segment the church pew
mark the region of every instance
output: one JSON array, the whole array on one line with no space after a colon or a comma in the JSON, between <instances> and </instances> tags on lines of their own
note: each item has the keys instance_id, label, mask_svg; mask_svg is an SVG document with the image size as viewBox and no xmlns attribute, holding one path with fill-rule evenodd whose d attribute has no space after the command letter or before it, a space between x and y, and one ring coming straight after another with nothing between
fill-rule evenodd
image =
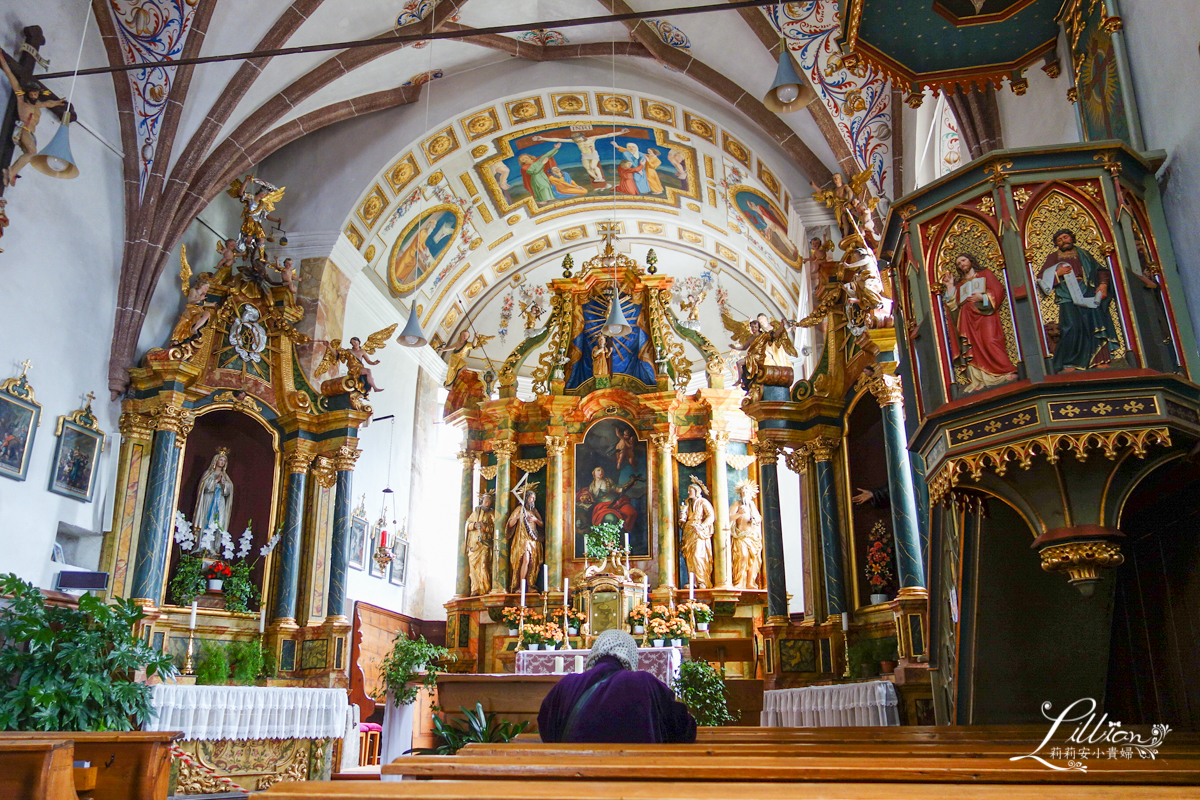
<instances>
[{"instance_id":1,"label":"church pew","mask_svg":"<svg viewBox=\"0 0 1200 800\"><path fill-rule=\"evenodd\" d=\"M845 756L836 758L801 756L678 756L670 758L593 757L552 754L542 757L513 758L505 756L423 756L398 759L382 768L383 777L394 776L446 780L539 780L664 781L679 777L697 781L794 783L820 781L852 782L857 781L894 782L1128 784L1200 784L1200 758L1172 756L1153 760L1136 758L1089 760L1087 772L1054 771L1032 760L1012 761L1007 757L947 758L899 753L889 756Z\"/></svg>"},{"instance_id":2,"label":"church pew","mask_svg":"<svg viewBox=\"0 0 1200 800\"><path fill-rule=\"evenodd\" d=\"M739 727L698 728L697 742L706 743L816 741L839 742L864 740L878 742L1041 742L1051 728L1049 723L1042 725L996 726L909 726L785 728ZM1200 745L1200 733L1172 731L1167 735L1167 741L1173 744ZM1060 742L1075 729L1073 723L1060 726L1055 737ZM1138 731L1144 736L1149 736L1149 726L1125 726L1123 730ZM530 738L520 737L521 742L537 741L536 737Z\"/></svg>"},{"instance_id":3,"label":"church pew","mask_svg":"<svg viewBox=\"0 0 1200 800\"><path fill-rule=\"evenodd\" d=\"M10 738L5 734L0 734L0 796L6 800L76 800L72 767L74 750L71 741L29 737Z\"/></svg>"},{"instance_id":4,"label":"church pew","mask_svg":"<svg viewBox=\"0 0 1200 800\"><path fill-rule=\"evenodd\" d=\"M95 800L165 800L169 786L171 761L170 744L181 736L181 732L148 732L138 731L116 732L34 732L0 732L0 744L7 740L22 740L49 739L74 743L74 761L89 761L97 770L97 785L90 795Z\"/></svg>"},{"instance_id":5,"label":"church pew","mask_svg":"<svg viewBox=\"0 0 1200 800\"><path fill-rule=\"evenodd\" d=\"M470 744L459 751L459 755L478 757L543 758L552 755L571 757L637 757L670 758L682 756L803 756L820 757L918 755L922 757L976 758L985 756L1010 757L1033 752L1040 743L1040 742L895 743L879 742L814 742L695 744L624 744L484 743ZM1165 756L1200 758L1200 747L1167 743L1159 752Z\"/></svg>"},{"instance_id":6,"label":"church pew","mask_svg":"<svg viewBox=\"0 0 1200 800\"><path fill-rule=\"evenodd\" d=\"M409 781L398 783L361 783L297 782L279 783L260 795L265 800L317 800L324 797L339 800L374 800L378 798L411 798L415 800L749 800L796 800L799 796L807 800L931 800L1130 800L1129 786L1086 786L1052 785L1024 786L979 784L973 785L918 783L806 783L801 793L794 783L704 783L676 781L646 782L548 781L527 782L511 781ZM1185 786L1142 786L1135 795L1138 800L1195 800L1196 788Z\"/></svg>"}]
</instances>

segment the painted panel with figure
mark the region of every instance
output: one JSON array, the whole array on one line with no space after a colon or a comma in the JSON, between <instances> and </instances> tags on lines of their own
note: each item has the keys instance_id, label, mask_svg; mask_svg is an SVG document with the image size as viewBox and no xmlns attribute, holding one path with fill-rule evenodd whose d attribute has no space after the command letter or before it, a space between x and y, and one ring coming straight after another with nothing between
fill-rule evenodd
<instances>
[{"instance_id":1,"label":"painted panel with figure","mask_svg":"<svg viewBox=\"0 0 1200 800\"><path fill-rule=\"evenodd\" d=\"M479 165L480 173L498 207L506 214L523 205L532 215L582 202L609 201L622 197L679 206L679 195L698 198L695 149L670 140L666 131L642 126L582 122L573 124L537 126L495 139L499 154Z\"/></svg>"},{"instance_id":2,"label":"painted panel with figure","mask_svg":"<svg viewBox=\"0 0 1200 800\"><path fill-rule=\"evenodd\" d=\"M639 440L633 427L623 420L605 419L593 425L582 442L575 446L575 533L574 558L584 558L584 535L593 525L607 522L618 523L628 536L633 557L650 557L647 497L648 493L647 444Z\"/></svg>"},{"instance_id":3,"label":"painted panel with figure","mask_svg":"<svg viewBox=\"0 0 1200 800\"><path fill-rule=\"evenodd\" d=\"M1054 373L1135 366L1137 361L1131 358L1122 317L1120 288L1108 258L1115 248L1106 238L1107 230L1098 213L1072 192L1056 187L1049 190L1034 202L1024 229L1025 248L1039 299L1046 349Z\"/></svg>"},{"instance_id":4,"label":"painted panel with figure","mask_svg":"<svg viewBox=\"0 0 1200 800\"><path fill-rule=\"evenodd\" d=\"M1119 139L1134 147L1131 116L1127 104L1130 99L1125 90L1118 65L1119 54L1115 46L1111 22L1104 3L1085 3L1075 0L1076 9L1066 14L1067 34L1071 43L1071 60L1074 71L1077 96L1076 108L1080 118L1082 131L1086 141Z\"/></svg>"},{"instance_id":5,"label":"painted panel with figure","mask_svg":"<svg viewBox=\"0 0 1200 800\"><path fill-rule=\"evenodd\" d=\"M932 264L931 286L941 288L938 299L946 360L950 367L949 379L964 393L977 392L1017 380L1020 357L1015 333L1005 265L999 241L989 224L975 216L959 212L945 227Z\"/></svg>"},{"instance_id":6,"label":"painted panel with figure","mask_svg":"<svg viewBox=\"0 0 1200 800\"><path fill-rule=\"evenodd\" d=\"M795 243L791 241L788 235L788 223L786 215L762 192L747 186L738 185L730 188L730 198L741 216L781 259L793 267L798 267L800 263L800 252Z\"/></svg>"},{"instance_id":7,"label":"painted panel with figure","mask_svg":"<svg viewBox=\"0 0 1200 800\"><path fill-rule=\"evenodd\" d=\"M462 211L455 205L448 203L437 205L423 211L405 227L393 246L388 261L388 283L392 291L399 294L408 292L420 285L448 253L462 224Z\"/></svg>"}]
</instances>

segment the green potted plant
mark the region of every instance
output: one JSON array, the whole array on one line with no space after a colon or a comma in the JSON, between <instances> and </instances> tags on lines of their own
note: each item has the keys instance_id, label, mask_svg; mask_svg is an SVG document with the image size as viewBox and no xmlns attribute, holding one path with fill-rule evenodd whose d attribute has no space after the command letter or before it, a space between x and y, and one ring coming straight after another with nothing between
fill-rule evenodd
<instances>
[{"instance_id":1,"label":"green potted plant","mask_svg":"<svg viewBox=\"0 0 1200 800\"><path fill-rule=\"evenodd\" d=\"M725 673L704 661L686 661L681 665L679 675L675 682L674 689L680 700L686 704L700 726L714 727L736 723L739 718L729 710L728 690L725 684Z\"/></svg>"},{"instance_id":2,"label":"green potted plant","mask_svg":"<svg viewBox=\"0 0 1200 800\"><path fill-rule=\"evenodd\" d=\"M444 714L436 714L433 718L433 732L439 743L435 748L413 749L405 752L421 755L454 755L462 748L471 743L495 743L509 742L526 729L530 721L516 723L498 719L494 714L484 712L481 703L477 703L474 712L459 706L465 717L463 721L447 720Z\"/></svg>"},{"instance_id":3,"label":"green potted plant","mask_svg":"<svg viewBox=\"0 0 1200 800\"><path fill-rule=\"evenodd\" d=\"M0 612L0 673L7 677L0 685L0 730L39 730L128 731L152 719L151 689L138 675L173 677L176 672L170 657L151 649L135 632L144 612L132 600L120 599L110 604L89 594L81 596L77 608L47 606L40 591L12 573L0 579L0 589L12 599Z\"/></svg>"},{"instance_id":4,"label":"green potted plant","mask_svg":"<svg viewBox=\"0 0 1200 800\"><path fill-rule=\"evenodd\" d=\"M890 636L881 638L876 640L875 658L880 662L881 674L885 675L893 673L896 669L898 664L898 642L895 636Z\"/></svg>"},{"instance_id":5,"label":"green potted plant","mask_svg":"<svg viewBox=\"0 0 1200 800\"><path fill-rule=\"evenodd\" d=\"M218 560L210 563L204 568L204 575L207 585L207 590L211 592L221 592L224 581L232 575L232 571L228 564Z\"/></svg>"},{"instance_id":6,"label":"green potted plant","mask_svg":"<svg viewBox=\"0 0 1200 800\"><path fill-rule=\"evenodd\" d=\"M412 745L413 704L421 686L432 692L436 685L436 662L455 658L446 648L430 643L422 636L412 639L401 633L395 639L391 650L380 663L380 675L384 685L376 694L386 694L385 717L384 727L389 730L405 731L398 741L385 742L381 760L386 763L408 751ZM394 715L400 715L395 721L388 721Z\"/></svg>"},{"instance_id":7,"label":"green potted plant","mask_svg":"<svg viewBox=\"0 0 1200 800\"><path fill-rule=\"evenodd\" d=\"M526 623L521 632L522 642L528 650L538 650L543 642L544 638L543 633L543 626L539 624Z\"/></svg>"},{"instance_id":8,"label":"green potted plant","mask_svg":"<svg viewBox=\"0 0 1200 800\"><path fill-rule=\"evenodd\" d=\"M584 544L585 560L596 560L601 562L597 569L597 573L604 573L611 555L624 552L621 536L623 529L621 525L611 522L594 524L584 535ZM585 562L585 572L587 567Z\"/></svg>"},{"instance_id":9,"label":"green potted plant","mask_svg":"<svg viewBox=\"0 0 1200 800\"><path fill-rule=\"evenodd\" d=\"M668 635L670 638L671 646L676 647L683 646L690 639L693 634L691 627L685 619L679 616L675 616L667 620Z\"/></svg>"},{"instance_id":10,"label":"green potted plant","mask_svg":"<svg viewBox=\"0 0 1200 800\"><path fill-rule=\"evenodd\" d=\"M714 614L707 604L695 601L691 601L680 604L677 608L680 616L687 618L690 616L695 620L695 631L707 632L709 628L709 625L714 618Z\"/></svg>"}]
</instances>

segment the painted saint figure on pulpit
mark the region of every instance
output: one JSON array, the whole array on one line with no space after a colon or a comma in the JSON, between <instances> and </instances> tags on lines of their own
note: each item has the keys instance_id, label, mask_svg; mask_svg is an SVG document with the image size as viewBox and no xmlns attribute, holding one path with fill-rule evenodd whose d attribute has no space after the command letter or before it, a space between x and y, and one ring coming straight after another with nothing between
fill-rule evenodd
<instances>
[{"instance_id":1,"label":"painted saint figure on pulpit","mask_svg":"<svg viewBox=\"0 0 1200 800\"><path fill-rule=\"evenodd\" d=\"M1053 296L1058 307L1059 338L1053 352L1052 365L1056 372L1109 367L1113 351L1119 349L1120 341L1110 311L1112 303L1112 276L1110 270L1085 249L1076 246L1076 235L1071 229L1062 229L1053 234L1054 249L1047 256L1038 276L1038 285L1045 294Z\"/></svg>"},{"instance_id":2,"label":"painted saint figure on pulpit","mask_svg":"<svg viewBox=\"0 0 1200 800\"><path fill-rule=\"evenodd\" d=\"M192 524L197 531L202 531L213 524L218 530L227 530L230 523L234 485L227 472L229 453L229 448L222 447L218 449L211 462L200 481Z\"/></svg>"},{"instance_id":3,"label":"painted saint figure on pulpit","mask_svg":"<svg viewBox=\"0 0 1200 800\"><path fill-rule=\"evenodd\" d=\"M492 506L492 494L485 493L480 496L479 505L471 512L466 525L466 551L469 567L470 592L472 596L487 594L491 588L490 571L495 528L495 512Z\"/></svg>"},{"instance_id":4,"label":"painted saint figure on pulpit","mask_svg":"<svg viewBox=\"0 0 1200 800\"><path fill-rule=\"evenodd\" d=\"M532 587L536 580L543 561L544 547L543 520L536 507L536 494L533 488L527 487L521 503L510 513L506 522L506 535L509 541L510 552L511 580L510 591L518 591L523 579L528 587Z\"/></svg>"},{"instance_id":5,"label":"painted saint figure on pulpit","mask_svg":"<svg viewBox=\"0 0 1200 800\"><path fill-rule=\"evenodd\" d=\"M1008 355L1006 336L1002 325L1001 312L1006 300L1005 287L991 269L981 267L975 256L962 252L954 259L957 275L949 274L944 275L942 300L947 312L948 344L952 361L962 372L965 392L973 392L1016 380L1017 368Z\"/></svg>"},{"instance_id":6,"label":"painted saint figure on pulpit","mask_svg":"<svg viewBox=\"0 0 1200 800\"><path fill-rule=\"evenodd\" d=\"M759 487L754 481L743 480L736 485L737 500L729 508L729 522L731 530L733 583L736 587L759 589L762 569L763 536L762 525L762 516L755 502Z\"/></svg>"},{"instance_id":7,"label":"painted saint figure on pulpit","mask_svg":"<svg viewBox=\"0 0 1200 800\"><path fill-rule=\"evenodd\" d=\"M695 577L696 588L706 588L711 586L713 561L712 540L715 522L715 511L713 505L706 497L708 490L704 483L693 476L688 491L688 498L681 504L680 518L683 534L683 551L689 572Z\"/></svg>"}]
</instances>

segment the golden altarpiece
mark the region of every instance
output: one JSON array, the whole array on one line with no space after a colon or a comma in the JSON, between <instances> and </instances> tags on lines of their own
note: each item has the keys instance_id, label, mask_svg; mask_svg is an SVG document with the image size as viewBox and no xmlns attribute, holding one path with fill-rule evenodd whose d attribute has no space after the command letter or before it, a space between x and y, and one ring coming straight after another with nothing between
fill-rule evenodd
<instances>
[{"instance_id":1,"label":"golden altarpiece","mask_svg":"<svg viewBox=\"0 0 1200 800\"><path fill-rule=\"evenodd\" d=\"M753 444L753 423L740 409L743 391L725 386L725 364L713 343L680 323L668 303L674 278L657 274L651 255L646 268L612 249L611 242L572 276L570 260L564 262L565 277L551 282L551 313L543 331L519 344L499 369L500 399L485 399L476 376L459 373L467 392L452 391L447 420L466 429L456 595L448 604L447 642L457 657L452 670L484 673L512 672L518 643L501 619L500 610L520 604L520 574L527 576L527 607L562 613L564 578L569 584L571 606L590 613L584 641L606 627L624 625L629 608L647 592L652 605L667 605L687 600L689 575L695 575L694 597L717 611L710 635L752 639L765 620L766 574L761 562L753 577L735 584L728 509L737 483L759 479ZM688 560L681 544L679 513L693 483L700 482L714 517L710 562ZM600 521L614 521L624 533L630 555L618 568L586 558L584 532ZM524 504L528 502L544 532L535 563L527 568L511 551ZM545 343L533 373L535 399L516 398L516 374L529 355ZM632 330L623 336L601 336L615 289ZM708 387L684 394L692 376L683 341L704 354ZM732 675L754 678L755 663L728 664ZM487 530L480 537L477 522L483 517Z\"/></svg>"}]
</instances>

